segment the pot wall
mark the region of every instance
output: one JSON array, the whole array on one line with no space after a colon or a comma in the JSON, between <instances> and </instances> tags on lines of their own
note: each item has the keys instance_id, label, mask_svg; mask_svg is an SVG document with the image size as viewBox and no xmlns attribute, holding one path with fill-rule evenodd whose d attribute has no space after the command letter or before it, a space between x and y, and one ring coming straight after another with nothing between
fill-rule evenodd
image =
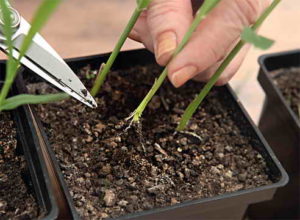
<instances>
[{"instance_id":1,"label":"pot wall","mask_svg":"<svg viewBox=\"0 0 300 220\"><path fill-rule=\"evenodd\" d=\"M259 61L261 68L258 76L258 80L266 94L266 97L263 110L259 123L259 128L281 163L288 173L290 178L290 181L286 187L279 189L273 201L251 206L249 213L251 217L276 218L300 218L299 208L300 206L300 123L299 119L290 108L279 90L273 82L272 76L272 71L284 68L296 67L300 67L300 50L286 52L268 55L260 57ZM256 215L261 212L260 216Z\"/></svg>"}]
</instances>

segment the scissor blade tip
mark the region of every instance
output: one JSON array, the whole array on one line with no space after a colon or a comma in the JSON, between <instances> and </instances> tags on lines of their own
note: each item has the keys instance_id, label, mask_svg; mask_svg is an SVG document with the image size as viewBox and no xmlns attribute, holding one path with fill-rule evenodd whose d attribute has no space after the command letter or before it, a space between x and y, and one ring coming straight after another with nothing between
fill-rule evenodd
<instances>
[{"instance_id":1,"label":"scissor blade tip","mask_svg":"<svg viewBox=\"0 0 300 220\"><path fill-rule=\"evenodd\" d=\"M91 105L93 109L97 108L98 106L96 102L92 102Z\"/></svg>"},{"instance_id":2,"label":"scissor blade tip","mask_svg":"<svg viewBox=\"0 0 300 220\"><path fill-rule=\"evenodd\" d=\"M84 100L80 100L82 103L91 108L94 109L98 107L97 103L91 100L85 99Z\"/></svg>"},{"instance_id":3,"label":"scissor blade tip","mask_svg":"<svg viewBox=\"0 0 300 220\"><path fill-rule=\"evenodd\" d=\"M89 94L89 96L86 100L86 101L89 105L90 107L94 109L98 107L97 103L93 97Z\"/></svg>"}]
</instances>

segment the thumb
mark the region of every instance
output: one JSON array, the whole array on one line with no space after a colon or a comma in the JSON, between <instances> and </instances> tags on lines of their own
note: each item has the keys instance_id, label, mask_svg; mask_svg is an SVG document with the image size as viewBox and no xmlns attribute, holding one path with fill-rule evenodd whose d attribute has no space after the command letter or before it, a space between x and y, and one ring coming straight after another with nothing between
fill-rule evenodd
<instances>
[{"instance_id":1,"label":"thumb","mask_svg":"<svg viewBox=\"0 0 300 220\"><path fill-rule=\"evenodd\" d=\"M158 63L161 65L166 65L170 59L178 44L182 39L184 35L188 29L193 19L193 13L192 9L191 0L153 0L150 5L147 11L147 20L148 26L153 43L155 55Z\"/></svg>"}]
</instances>

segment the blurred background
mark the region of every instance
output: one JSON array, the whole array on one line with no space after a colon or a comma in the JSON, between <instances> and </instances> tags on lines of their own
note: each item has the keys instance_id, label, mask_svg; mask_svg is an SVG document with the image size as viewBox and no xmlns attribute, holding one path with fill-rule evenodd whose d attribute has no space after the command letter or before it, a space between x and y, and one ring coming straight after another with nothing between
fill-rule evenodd
<instances>
[{"instance_id":1,"label":"blurred background","mask_svg":"<svg viewBox=\"0 0 300 220\"><path fill-rule=\"evenodd\" d=\"M42 34L51 45L65 58L75 57L110 52L113 48L120 34L124 28L135 7L136 0L64 0L63 2L42 31ZM259 56L263 54L300 48L300 0L283 0L273 14L269 17L260 30L260 34L275 40L276 44L272 48L267 51L262 51L252 48L247 57L242 67L230 83L238 95L240 99L255 122L258 121L264 97L263 92L257 82L256 78L258 71L258 65L257 60ZM42 0L11 0L13 5L21 14L25 18L30 21L34 12L41 1ZM123 48L125 50L144 47L142 45L131 40L128 40ZM5 57L2 53L0 57Z\"/></svg>"}]
</instances>

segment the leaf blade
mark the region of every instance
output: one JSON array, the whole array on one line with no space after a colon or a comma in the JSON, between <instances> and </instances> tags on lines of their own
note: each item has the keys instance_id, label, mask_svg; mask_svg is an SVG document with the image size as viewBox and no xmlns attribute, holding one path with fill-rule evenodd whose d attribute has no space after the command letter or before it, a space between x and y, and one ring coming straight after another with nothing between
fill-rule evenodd
<instances>
[{"instance_id":1,"label":"leaf blade","mask_svg":"<svg viewBox=\"0 0 300 220\"><path fill-rule=\"evenodd\" d=\"M16 108L22 105L27 104L39 104L50 103L64 100L68 98L70 96L65 93L56 93L58 94L39 95L22 94L20 95L14 96L10 98L7 98L4 102L0 107L0 111L7 110L11 110Z\"/></svg>"},{"instance_id":2,"label":"leaf blade","mask_svg":"<svg viewBox=\"0 0 300 220\"><path fill-rule=\"evenodd\" d=\"M241 39L248 43L250 43L254 45L256 47L260 49L266 50L270 48L274 43L274 41L265 37L258 35L252 28L248 27L245 27L241 35Z\"/></svg>"}]
</instances>

